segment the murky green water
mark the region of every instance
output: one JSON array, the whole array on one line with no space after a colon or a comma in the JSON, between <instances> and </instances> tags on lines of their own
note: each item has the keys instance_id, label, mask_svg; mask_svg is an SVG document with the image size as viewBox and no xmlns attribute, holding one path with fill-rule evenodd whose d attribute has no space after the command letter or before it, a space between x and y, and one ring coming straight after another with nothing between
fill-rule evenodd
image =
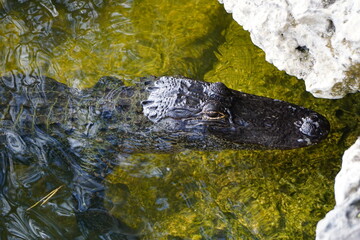
<instances>
[{"instance_id":1,"label":"murky green water","mask_svg":"<svg viewBox=\"0 0 360 240\"><path fill-rule=\"evenodd\" d=\"M0 0L0 71L2 75L17 72L43 74L73 86L84 87L93 85L101 76L108 75L116 76L130 84L140 76L153 75L177 74L213 82L221 81L231 88L254 94L285 100L316 110L328 118L332 126L332 131L328 139L319 145L305 149L286 151L261 151L185 152L174 154L139 154L127 157L112 175L108 176L106 205L110 212L128 225L142 232L141 239L314 239L315 225L333 206L333 180L340 166L342 152L352 144L360 133L360 95L352 95L340 100L315 99L305 91L303 82L276 69L264 60L264 53L251 43L248 33L242 30L215 0L146 0L108 1L96 0L70 1L42 0ZM2 164L2 169L10 169L6 179L1 179L0 224L0 239L83 239L87 237L80 230L72 210L71 189L63 188L46 204L26 212L27 208L61 183L55 177L39 172L38 168L15 162L9 159L10 165ZM100 234L95 231L89 238L95 238Z\"/></svg>"}]
</instances>

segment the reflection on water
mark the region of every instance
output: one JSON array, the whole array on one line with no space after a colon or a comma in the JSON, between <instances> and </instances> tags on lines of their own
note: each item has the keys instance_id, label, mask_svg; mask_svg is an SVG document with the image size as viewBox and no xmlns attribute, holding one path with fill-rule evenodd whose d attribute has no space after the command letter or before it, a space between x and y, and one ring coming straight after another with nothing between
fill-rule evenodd
<instances>
[{"instance_id":1,"label":"reflection on water","mask_svg":"<svg viewBox=\"0 0 360 240\"><path fill-rule=\"evenodd\" d=\"M314 239L315 223L333 206L332 184L340 164L340 157L345 148L352 144L359 131L360 101L355 95L334 101L315 99L305 92L302 82L277 70L264 60L264 54L251 44L248 34L235 24L216 1L202 0L119 0L115 1L89 0L76 1L44 0L6 0L0 2L0 74L7 75L18 73L48 76L72 86L86 87L94 85L101 76L109 75L116 76L130 85L137 77L149 75L178 74L214 82L222 81L232 88L256 94L285 100L309 107L325 115L332 123L332 134L321 145L305 149L286 151L248 151L196 152L186 151L182 153L124 155L117 153L109 153L111 158L119 158L118 167L106 180L105 206L110 213L118 218L124 226L122 236L106 235L105 221L100 213L95 213L86 219L87 228L75 215L72 182L74 173L69 167L76 160L70 150L65 135L54 133L29 132L11 122L5 121L5 113L17 115L27 109L9 109L9 104L4 104L4 100L11 92L3 90L0 94L0 220L0 239L96 239L98 235L105 239L120 239L133 238L132 231L140 232L139 238L146 239ZM27 211L25 210L61 184L65 186L46 203ZM95 159L93 148L88 150L86 159ZM3 82L12 88L20 86L15 82Z\"/></svg>"}]
</instances>

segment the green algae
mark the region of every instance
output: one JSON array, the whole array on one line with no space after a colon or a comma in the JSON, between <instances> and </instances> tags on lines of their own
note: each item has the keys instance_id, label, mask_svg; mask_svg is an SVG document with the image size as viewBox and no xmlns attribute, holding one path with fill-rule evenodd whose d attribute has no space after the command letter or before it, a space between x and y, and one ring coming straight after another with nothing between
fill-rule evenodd
<instances>
[{"instance_id":1,"label":"green algae","mask_svg":"<svg viewBox=\"0 0 360 240\"><path fill-rule=\"evenodd\" d=\"M346 78L344 82L345 87L346 85L347 91L347 92L351 92L355 90L356 91L355 89L359 89L360 87L360 63L359 63L352 65L346 72Z\"/></svg>"},{"instance_id":2,"label":"green algae","mask_svg":"<svg viewBox=\"0 0 360 240\"><path fill-rule=\"evenodd\" d=\"M310 107L324 114L331 121L332 129L329 138L319 145L303 149L287 151L257 151L189 152L171 155L136 155L131 157L108 178L110 183L127 185L127 200L122 202L114 208L113 213L132 227L143 229L144 239L212 239L216 238L235 239L314 239L316 223L334 206L333 185L335 176L339 169L343 151L352 144L360 133L358 121L360 101L353 95L340 100L317 99L305 92L303 82L280 71L265 61L264 53L251 43L248 33L242 30L234 21L224 32L225 42L219 46L216 55L218 60L213 69L205 74L204 79L211 82L221 81L235 89L256 94L285 100ZM118 190L109 185L108 196L118 196Z\"/></svg>"},{"instance_id":3,"label":"green algae","mask_svg":"<svg viewBox=\"0 0 360 240\"><path fill-rule=\"evenodd\" d=\"M43 14L42 24L47 23L53 27L46 34L52 37L32 39L31 46L26 45L25 53L21 54L17 51L26 34L16 33L19 40L12 45L8 45L5 40L0 48L9 52L14 59L27 59L26 63L13 61L2 72L18 70L30 72L34 69L59 81L82 88L92 86L101 76L108 75L116 76L126 81L132 81L137 77L149 75L168 75L179 74L199 78L212 68L213 63L216 59L214 52L219 44L225 41L220 33L231 21L231 17L223 12L222 6L215 1L159 1L146 0L142 1L110 1L105 4L100 2L96 7L91 4L84 4L77 6L61 4L57 5L59 17L50 18L48 11L38 8L36 14ZM15 21L21 13L15 12L3 21L8 22L11 28L17 29ZM34 31L34 27L28 25L22 21L26 31ZM46 50L38 45L46 45ZM10 61L4 58L4 62L10 63ZM48 59L47 64L41 59ZM30 2L27 7L31 8Z\"/></svg>"},{"instance_id":4,"label":"green algae","mask_svg":"<svg viewBox=\"0 0 360 240\"><path fill-rule=\"evenodd\" d=\"M218 234L229 239L308 239L313 238L315 223L333 206L333 196L331 191L334 177L338 168L340 153L339 149L333 150L327 149L329 143L316 148L288 151L244 151L240 152L230 151L205 153L201 152L187 152L176 155L137 155L130 158L107 179L114 185L109 185L108 195L119 196L116 184L123 184L127 186L127 196L126 200L115 206L112 212L125 222L135 228L142 228L147 239L166 239L170 236L186 239L210 239ZM159 199L165 201L166 205L159 203Z\"/></svg>"},{"instance_id":5,"label":"green algae","mask_svg":"<svg viewBox=\"0 0 360 240\"><path fill-rule=\"evenodd\" d=\"M116 171L107 178L107 206L110 212L128 225L141 230L145 239L314 239L316 223L334 206L333 188L334 178L340 166L342 152L351 145L360 134L359 122L360 102L358 95L351 95L339 100L316 99L305 91L303 82L280 71L265 61L265 54L252 44L248 33L236 24L216 0L159 1L149 0L123 1L82 1L72 5L56 4L58 16L54 17L52 12L33 1L17 6L21 11L12 10L8 16L0 19L0 49L1 53L0 64L1 73L16 71L41 73L63 82L81 87L92 86L103 75L113 75L129 83L144 75L179 74L212 82L221 81L231 88L250 93L289 101L315 110L325 115L330 121L332 128L329 138L319 145L303 149L286 151L239 151L205 152L185 151L181 153L165 154L148 153L132 155L123 159ZM38 23L25 20L40 16ZM348 79L356 79L357 70ZM38 26L49 26L43 29Z\"/></svg>"}]
</instances>

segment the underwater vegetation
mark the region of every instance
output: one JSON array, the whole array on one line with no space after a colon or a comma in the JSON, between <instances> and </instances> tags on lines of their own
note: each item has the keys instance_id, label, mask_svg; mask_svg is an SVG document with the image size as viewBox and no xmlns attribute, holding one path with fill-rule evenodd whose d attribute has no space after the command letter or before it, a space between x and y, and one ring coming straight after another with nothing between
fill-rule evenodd
<instances>
[{"instance_id":1,"label":"underwater vegetation","mask_svg":"<svg viewBox=\"0 0 360 240\"><path fill-rule=\"evenodd\" d=\"M317 99L306 92L303 82L280 71L265 61L264 53L252 44L248 33L235 23L216 0L170 0L136 0L106 1L98 0L68 1L21 0L0 2L0 70L2 75L20 72L48 76L68 85L81 88L93 86L101 76L114 76L131 85L144 75L180 75L211 82L223 82L230 88L249 93L283 100L312 109L322 114L331 122L331 132L328 138L318 145L302 149L283 151L219 151L205 152L188 150L180 153L159 154L153 153L122 156L118 167L106 179L105 205L110 213L134 229L139 230L141 239L314 239L316 223L334 206L333 188L334 178L340 167L342 152L352 144L360 133L359 123L360 101L358 95L350 95L338 100ZM78 224L73 209L72 190L67 186L61 187L47 203L25 211L48 193L62 185L61 177L69 181L70 176L63 171L66 156L44 145L47 153L43 159L33 157L24 164L0 152L0 212L2 216L0 223L0 239L64 239L85 238L89 236L101 236L101 231L84 232ZM357 71L355 66L349 73L349 79L357 79ZM48 169L47 162L60 163L57 169ZM94 154L92 149L88 149L88 155Z\"/></svg>"}]
</instances>

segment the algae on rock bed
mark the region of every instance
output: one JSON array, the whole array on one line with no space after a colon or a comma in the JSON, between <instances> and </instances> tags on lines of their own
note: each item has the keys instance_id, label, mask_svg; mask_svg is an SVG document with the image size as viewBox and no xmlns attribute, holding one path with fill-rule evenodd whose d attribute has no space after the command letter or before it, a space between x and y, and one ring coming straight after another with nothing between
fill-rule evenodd
<instances>
[{"instance_id":1,"label":"algae on rock bed","mask_svg":"<svg viewBox=\"0 0 360 240\"><path fill-rule=\"evenodd\" d=\"M0 19L1 29L0 50L3 54L0 63L2 72L17 70L47 75L70 85L77 81L81 87L93 85L103 75L114 75L129 82L140 76L149 75L178 74L214 82L220 81L232 88L246 92L285 100L311 108L325 115L331 121L332 131L328 139L318 146L290 151L251 151L195 152L187 151L177 154L144 154L134 155L122 161L116 171L108 177L107 200L113 201L114 205L109 204L110 211L132 227L142 228L145 239L191 238L196 239L226 238L231 239L314 239L315 223L333 206L332 184L339 166L342 153L360 135L359 124L360 102L355 95L339 100L329 100L315 99L304 90L303 82L280 71L264 60L264 53L253 45L247 33L236 24L217 1L200 0L162 1L147 0L101 1L84 0L59 3L53 1L59 14L55 16L35 1L21 1L7 17Z\"/></svg>"},{"instance_id":2,"label":"algae on rock bed","mask_svg":"<svg viewBox=\"0 0 360 240\"><path fill-rule=\"evenodd\" d=\"M187 152L176 154L135 155L124 161L108 179L110 183L108 196L127 196L113 206L111 211L130 226L143 229L145 239L171 239L171 237L183 239L213 239L217 237L229 239L314 239L316 223L334 206L333 188L334 178L339 169L342 153L360 133L359 125L351 119L359 112L360 100L354 96L349 96L341 100L332 100L316 99L304 91L303 82L280 71L264 60L264 53L252 44L247 32L243 31L236 23L232 23L224 33L225 41L217 50L217 61L212 70L206 73L204 79L211 82L221 81L233 88L251 93L285 100L309 107L324 114L331 122L332 131L328 139L318 146L288 151L257 151ZM126 190L116 188L117 184L126 186Z\"/></svg>"},{"instance_id":3,"label":"algae on rock bed","mask_svg":"<svg viewBox=\"0 0 360 240\"><path fill-rule=\"evenodd\" d=\"M79 44L75 42L68 42L60 48L69 49L69 55L62 54L53 61L65 70L55 73L66 79L78 78L79 70L82 74L81 85L89 86L102 76L107 75L117 76L123 80L130 82L139 77L150 75L169 75L180 74L199 78L210 69L215 59L214 51L219 43L224 42L219 32L230 22L231 17L223 13L222 6L215 1L174 1L163 0L161 1L144 0L140 1L128 1L124 2L112 1L103 6L99 13L98 24L95 29L99 32L95 43L91 48L85 44ZM81 68L71 59L81 59ZM76 47L77 51L71 51ZM204 61L196 61L201 58Z\"/></svg>"},{"instance_id":4,"label":"algae on rock bed","mask_svg":"<svg viewBox=\"0 0 360 240\"><path fill-rule=\"evenodd\" d=\"M311 237L316 223L333 204L333 195L329 190L337 169L336 150L328 151L325 144L319 150L324 154L311 161L306 160L318 152L314 149L287 151L237 151L210 152L186 152L175 155L165 154L155 155L135 155L123 162L107 180L111 183L107 194L117 199L111 209L112 213L131 226L137 228L141 228L145 226L144 233L149 239L164 239L168 236L179 237L186 239L195 239L212 238L219 236L235 239L293 239L297 236L306 236Z\"/></svg>"},{"instance_id":5,"label":"algae on rock bed","mask_svg":"<svg viewBox=\"0 0 360 240\"><path fill-rule=\"evenodd\" d=\"M216 58L214 52L219 44L225 41L220 33L231 22L231 16L226 14L221 6L216 0L208 1L204 0L188 1L163 0L159 1L148 0L134 1L94 1L89 0L78 2L74 1L54 2L54 6L59 14L55 17L45 8L39 6L33 1L14 2L14 10L10 12L7 18L0 19L0 24L8 26L2 29L3 40L0 44L0 49L4 57L0 61L3 72L18 70L19 71L40 73L72 86L85 87L93 86L100 77L108 75L115 76L130 82L139 77L150 75L169 75L180 74L195 78L201 78L211 67ZM37 18L36 23L25 21ZM25 28L19 30L19 25Z\"/></svg>"}]
</instances>

